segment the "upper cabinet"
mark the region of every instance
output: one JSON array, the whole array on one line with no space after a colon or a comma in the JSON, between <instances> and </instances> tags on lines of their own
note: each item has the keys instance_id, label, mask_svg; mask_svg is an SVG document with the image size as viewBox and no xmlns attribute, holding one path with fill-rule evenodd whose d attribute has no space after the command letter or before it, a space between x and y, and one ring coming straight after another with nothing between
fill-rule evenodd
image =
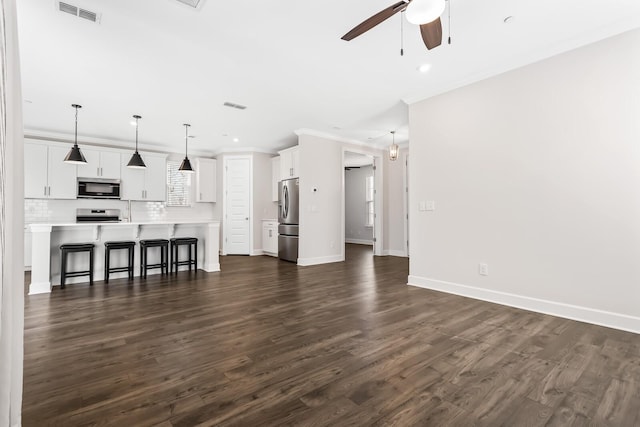
<instances>
[{"instance_id":1,"label":"upper cabinet","mask_svg":"<svg viewBox=\"0 0 640 427\"><path fill-rule=\"evenodd\" d=\"M76 165L64 163L64 159L69 151L70 147L37 144L25 142L24 147L25 169L24 198L76 199L77 189Z\"/></svg>"},{"instance_id":2,"label":"upper cabinet","mask_svg":"<svg viewBox=\"0 0 640 427\"><path fill-rule=\"evenodd\" d=\"M101 151L90 149L82 149L82 152L88 164L77 166L77 176L85 178L98 178L121 179L121 156L119 152L105 151Z\"/></svg>"},{"instance_id":3,"label":"upper cabinet","mask_svg":"<svg viewBox=\"0 0 640 427\"><path fill-rule=\"evenodd\" d=\"M197 158L195 162L196 194L196 202L216 202L216 177L217 163L216 159Z\"/></svg>"},{"instance_id":4,"label":"upper cabinet","mask_svg":"<svg viewBox=\"0 0 640 427\"><path fill-rule=\"evenodd\" d=\"M280 156L276 156L271 158L272 168L272 199L270 200L277 202L279 194L278 189L278 184L280 180L280 173L281 175L280 166Z\"/></svg>"},{"instance_id":5,"label":"upper cabinet","mask_svg":"<svg viewBox=\"0 0 640 427\"><path fill-rule=\"evenodd\" d=\"M121 200L146 201L166 201L166 183L167 179L166 160L166 156L154 154L140 153L147 167L143 169L128 168L127 164L129 160L126 156L121 156L120 171L122 179L121 188Z\"/></svg>"},{"instance_id":6,"label":"upper cabinet","mask_svg":"<svg viewBox=\"0 0 640 427\"><path fill-rule=\"evenodd\" d=\"M298 165L299 163L299 150L298 146L296 146L279 152L280 156L280 179L282 180L299 177Z\"/></svg>"}]
</instances>

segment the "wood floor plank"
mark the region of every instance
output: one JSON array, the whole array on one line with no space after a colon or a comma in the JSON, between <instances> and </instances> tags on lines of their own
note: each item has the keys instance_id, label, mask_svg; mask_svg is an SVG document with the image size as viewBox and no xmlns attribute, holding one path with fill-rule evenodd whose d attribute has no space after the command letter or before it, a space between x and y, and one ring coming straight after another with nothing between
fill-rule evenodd
<instances>
[{"instance_id":1,"label":"wood floor plank","mask_svg":"<svg viewBox=\"0 0 640 427\"><path fill-rule=\"evenodd\" d=\"M98 282L92 287L82 283L55 290L49 295L26 296L23 426L241 426L425 426L499 425L510 426L568 425L638 425L640 421L640 339L637 335L448 294L406 286L408 260L395 257L373 257L369 246L347 245L345 262L303 268L269 257L221 257L221 273L185 272L170 276L154 275L145 280Z\"/></svg>"}]
</instances>

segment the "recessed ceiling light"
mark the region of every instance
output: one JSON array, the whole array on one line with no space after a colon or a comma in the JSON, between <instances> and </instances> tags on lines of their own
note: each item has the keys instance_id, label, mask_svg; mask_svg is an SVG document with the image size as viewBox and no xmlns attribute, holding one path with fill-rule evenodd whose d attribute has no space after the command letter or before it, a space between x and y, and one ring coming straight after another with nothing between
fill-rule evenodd
<instances>
[{"instance_id":1,"label":"recessed ceiling light","mask_svg":"<svg viewBox=\"0 0 640 427\"><path fill-rule=\"evenodd\" d=\"M512 23L514 19L514 17L512 16L508 16L506 17L505 17L503 21L505 24L510 23Z\"/></svg>"},{"instance_id":2,"label":"recessed ceiling light","mask_svg":"<svg viewBox=\"0 0 640 427\"><path fill-rule=\"evenodd\" d=\"M419 72L424 73L428 72L431 68L431 64L421 64L417 69Z\"/></svg>"},{"instance_id":3,"label":"recessed ceiling light","mask_svg":"<svg viewBox=\"0 0 640 427\"><path fill-rule=\"evenodd\" d=\"M233 138L233 142L239 142L239 139L237 138Z\"/></svg>"}]
</instances>

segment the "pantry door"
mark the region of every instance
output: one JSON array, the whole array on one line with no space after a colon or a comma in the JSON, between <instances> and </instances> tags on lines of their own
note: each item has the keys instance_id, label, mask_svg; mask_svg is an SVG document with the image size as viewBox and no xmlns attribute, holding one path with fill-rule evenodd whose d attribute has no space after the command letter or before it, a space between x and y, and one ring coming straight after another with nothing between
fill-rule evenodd
<instances>
[{"instance_id":1,"label":"pantry door","mask_svg":"<svg viewBox=\"0 0 640 427\"><path fill-rule=\"evenodd\" d=\"M224 220L225 224L225 253L229 255L250 255L251 249L251 222L251 159L249 156L225 157L225 216Z\"/></svg>"}]
</instances>

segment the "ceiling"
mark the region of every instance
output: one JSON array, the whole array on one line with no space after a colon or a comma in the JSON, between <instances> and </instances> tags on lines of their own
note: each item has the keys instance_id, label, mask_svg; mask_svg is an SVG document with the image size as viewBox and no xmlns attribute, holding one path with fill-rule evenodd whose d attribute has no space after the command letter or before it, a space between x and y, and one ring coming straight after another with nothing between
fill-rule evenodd
<instances>
[{"instance_id":1,"label":"ceiling","mask_svg":"<svg viewBox=\"0 0 640 427\"><path fill-rule=\"evenodd\" d=\"M451 45L445 44L449 26L443 18L444 44L430 52L424 48L417 27L404 21L404 56L400 56L400 13L349 43L339 37L369 16L392 4L392 0L334 0L291 2L260 0L240 2L204 0L197 10L173 0L65 0L69 3L100 14L99 24L57 11L54 0L18 0L17 4L22 67L25 127L27 134L66 137L73 133L73 103L84 105L79 116L79 133L84 141L110 140L115 145L131 145L134 137L131 115L140 114L140 140L142 148L182 152L185 142L183 123L191 123L190 151L213 153L246 150L271 152L297 143L296 131L322 133L366 145L389 146L391 129L396 131L396 143L408 140L408 103L640 26L640 0L485 0L451 0ZM245 111L222 106L225 101L248 106ZM422 63L431 66L426 74L416 70ZM506 16L514 17L507 23L502 22Z\"/></svg>"},{"instance_id":2,"label":"ceiling","mask_svg":"<svg viewBox=\"0 0 640 427\"><path fill-rule=\"evenodd\" d=\"M374 161L373 156L353 152L345 151L344 154L344 167L359 167L373 165Z\"/></svg>"}]
</instances>

